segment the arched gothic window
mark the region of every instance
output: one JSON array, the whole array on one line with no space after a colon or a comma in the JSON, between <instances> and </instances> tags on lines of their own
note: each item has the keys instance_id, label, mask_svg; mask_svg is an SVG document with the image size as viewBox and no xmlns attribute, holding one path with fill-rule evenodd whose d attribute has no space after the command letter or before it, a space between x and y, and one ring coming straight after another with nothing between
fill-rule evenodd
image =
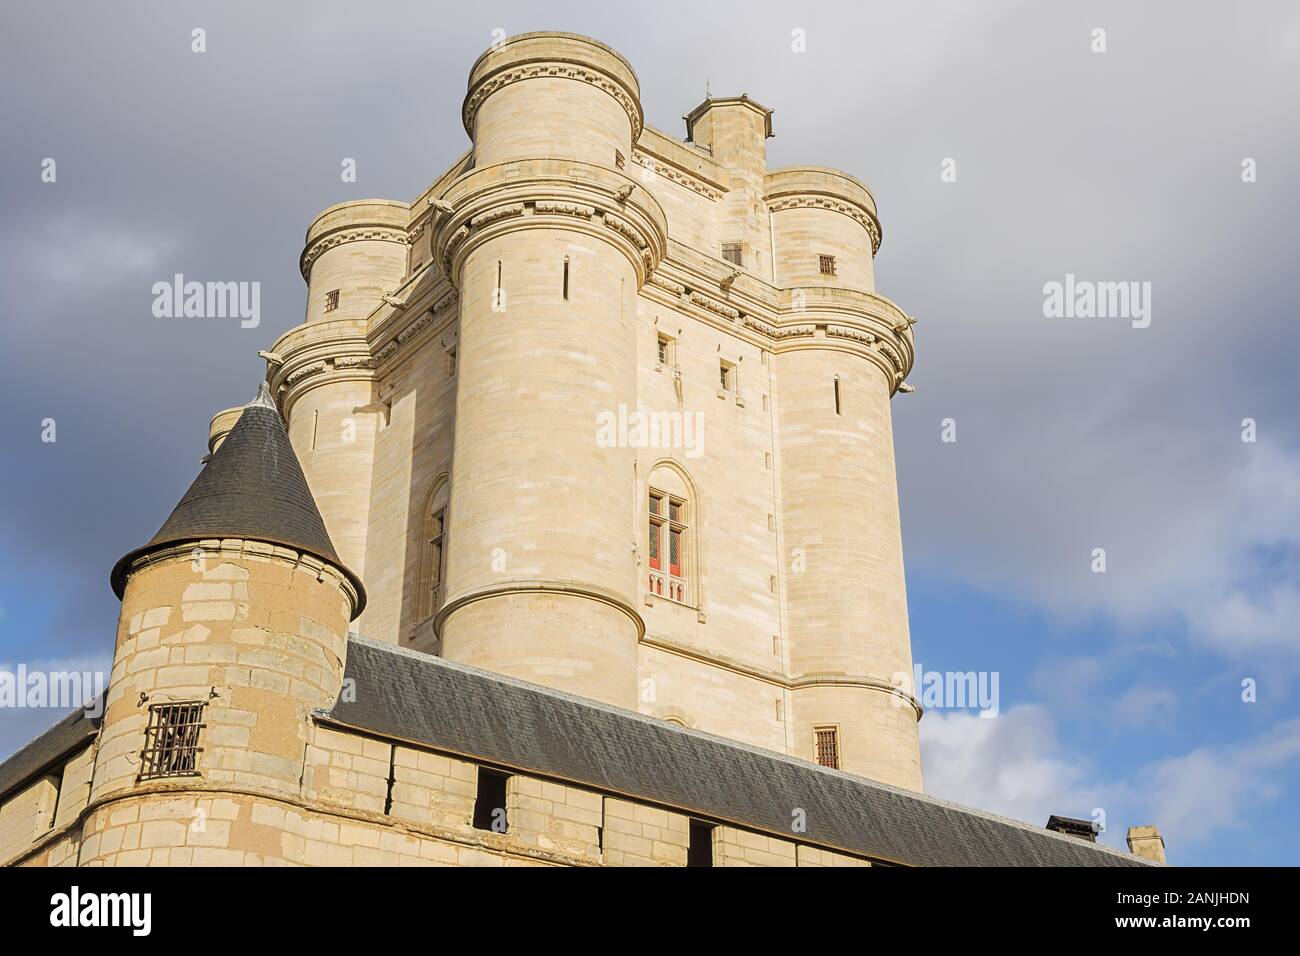
<instances>
[{"instance_id":1,"label":"arched gothic window","mask_svg":"<svg viewBox=\"0 0 1300 956\"><path fill-rule=\"evenodd\" d=\"M699 607L698 580L698 503L688 479L678 466L661 464L652 469L646 495L646 529L647 541L646 583L649 594L694 607Z\"/></svg>"}]
</instances>

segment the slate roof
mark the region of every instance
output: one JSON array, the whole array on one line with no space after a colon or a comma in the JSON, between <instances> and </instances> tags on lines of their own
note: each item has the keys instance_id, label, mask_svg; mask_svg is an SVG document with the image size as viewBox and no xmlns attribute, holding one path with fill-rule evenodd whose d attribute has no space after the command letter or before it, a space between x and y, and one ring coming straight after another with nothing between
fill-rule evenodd
<instances>
[{"instance_id":1,"label":"slate roof","mask_svg":"<svg viewBox=\"0 0 1300 956\"><path fill-rule=\"evenodd\" d=\"M18 789L48 769L62 764L70 755L90 742L98 732L101 716L89 717L85 708L78 708L0 764L0 798L7 797L11 791Z\"/></svg>"},{"instance_id":2,"label":"slate roof","mask_svg":"<svg viewBox=\"0 0 1300 956\"><path fill-rule=\"evenodd\" d=\"M331 723L543 777L561 780L684 811L700 817L892 863L923 866L1150 866L1150 861L1079 839L875 782L556 691L368 639L355 637L349 640L346 676L355 681L355 701L341 701L317 717ZM0 765L0 798L67 757L96 734L100 722L76 711ZM807 830L793 835L790 826L794 809L804 809Z\"/></svg>"},{"instance_id":3,"label":"slate roof","mask_svg":"<svg viewBox=\"0 0 1300 956\"><path fill-rule=\"evenodd\" d=\"M789 839L794 809L805 810L807 829L801 841L905 865L1002 866L1139 866L1151 864L1135 856L1018 822L840 772L517 680L355 636L349 641L346 676L355 681L355 701L337 703L324 719L363 731L659 804Z\"/></svg>"},{"instance_id":4,"label":"slate roof","mask_svg":"<svg viewBox=\"0 0 1300 956\"><path fill-rule=\"evenodd\" d=\"M122 598L130 565L138 556L169 545L204 538L249 538L306 552L340 569L358 589L358 603L353 616L360 615L366 600L361 581L339 560L290 441L283 421L264 383L257 397L245 406L239 419L154 537L119 560L111 572L111 582L117 597Z\"/></svg>"}]
</instances>

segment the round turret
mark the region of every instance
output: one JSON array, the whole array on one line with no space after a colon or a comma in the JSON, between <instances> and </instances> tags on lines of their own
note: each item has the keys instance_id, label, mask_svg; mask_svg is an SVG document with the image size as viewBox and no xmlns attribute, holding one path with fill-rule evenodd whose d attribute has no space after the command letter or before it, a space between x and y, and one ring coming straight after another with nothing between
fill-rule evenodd
<instances>
[{"instance_id":1,"label":"round turret","mask_svg":"<svg viewBox=\"0 0 1300 956\"><path fill-rule=\"evenodd\" d=\"M587 37L563 33L529 33L510 38L486 51L472 67L463 112L464 125L474 142L474 166L483 167L519 159L552 158L574 159L597 165L616 167L618 155L627 161L644 124L638 82L631 65L611 48Z\"/></svg>"},{"instance_id":2,"label":"round turret","mask_svg":"<svg viewBox=\"0 0 1300 956\"><path fill-rule=\"evenodd\" d=\"M399 201L371 199L344 202L331 207L318 215L309 228L300 262L301 273L310 286L305 321L363 319L382 303L382 296L399 288L406 274L410 241L408 230L411 214L409 205Z\"/></svg>"},{"instance_id":3,"label":"round turret","mask_svg":"<svg viewBox=\"0 0 1300 956\"><path fill-rule=\"evenodd\" d=\"M299 794L303 751L309 740L311 712L331 705L341 691L349 621L364 605L364 590L335 554L278 414L265 389L249 405L151 542L121 558L113 570L111 581L122 602L112 674L108 688L85 833L98 838L85 844L81 864L93 862L98 852L111 852L109 837L135 796L155 791L233 791L293 798ZM182 826L175 846L186 843Z\"/></svg>"},{"instance_id":4,"label":"round turret","mask_svg":"<svg viewBox=\"0 0 1300 956\"><path fill-rule=\"evenodd\" d=\"M873 196L859 180L836 170L807 166L782 168L768 173L764 182L765 198L771 213L775 262L775 284L783 288L823 286L874 292L875 285L873 256L879 248L881 233Z\"/></svg>"}]
</instances>

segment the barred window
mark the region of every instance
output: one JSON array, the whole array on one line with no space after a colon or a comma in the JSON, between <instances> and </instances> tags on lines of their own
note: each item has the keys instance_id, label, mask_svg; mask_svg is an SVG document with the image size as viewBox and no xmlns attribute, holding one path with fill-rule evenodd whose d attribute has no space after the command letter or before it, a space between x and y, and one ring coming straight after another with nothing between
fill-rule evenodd
<instances>
[{"instance_id":1,"label":"barred window","mask_svg":"<svg viewBox=\"0 0 1300 956\"><path fill-rule=\"evenodd\" d=\"M335 289L326 293L324 312L334 311L338 307L340 290Z\"/></svg>"},{"instance_id":2,"label":"barred window","mask_svg":"<svg viewBox=\"0 0 1300 956\"><path fill-rule=\"evenodd\" d=\"M206 701L186 701L150 705L149 722L145 731L145 744L141 754L138 781L168 777L198 775L197 758L202 749L198 745L201 730L206 726L203 717Z\"/></svg>"},{"instance_id":3,"label":"barred window","mask_svg":"<svg viewBox=\"0 0 1300 956\"><path fill-rule=\"evenodd\" d=\"M836 276L836 261L835 256L829 255L819 255L819 262L820 274L826 276Z\"/></svg>"},{"instance_id":4,"label":"barred window","mask_svg":"<svg viewBox=\"0 0 1300 956\"><path fill-rule=\"evenodd\" d=\"M742 265L743 256L742 253L742 243L738 242L724 242L722 245L722 258L728 262L738 266Z\"/></svg>"},{"instance_id":5,"label":"barred window","mask_svg":"<svg viewBox=\"0 0 1300 956\"><path fill-rule=\"evenodd\" d=\"M815 740L816 762L820 765L838 770L839 763L838 750L838 732L836 728L830 727L819 727L814 729Z\"/></svg>"}]
</instances>

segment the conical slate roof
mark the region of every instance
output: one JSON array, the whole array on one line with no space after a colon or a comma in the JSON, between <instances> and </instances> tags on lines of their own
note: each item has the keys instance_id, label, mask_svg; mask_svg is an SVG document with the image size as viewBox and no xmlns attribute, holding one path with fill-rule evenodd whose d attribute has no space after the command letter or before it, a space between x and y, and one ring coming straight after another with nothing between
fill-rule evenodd
<instances>
[{"instance_id":1,"label":"conical slate roof","mask_svg":"<svg viewBox=\"0 0 1300 956\"><path fill-rule=\"evenodd\" d=\"M309 553L341 570L357 589L358 603L353 615L361 613L366 598L360 581L340 560L331 541L288 436L285 425L266 387L263 383L256 398L246 405L237 422L154 537L116 562L110 581L119 599L124 593L130 564L141 555L174 544L206 538L245 538L284 546Z\"/></svg>"}]
</instances>

